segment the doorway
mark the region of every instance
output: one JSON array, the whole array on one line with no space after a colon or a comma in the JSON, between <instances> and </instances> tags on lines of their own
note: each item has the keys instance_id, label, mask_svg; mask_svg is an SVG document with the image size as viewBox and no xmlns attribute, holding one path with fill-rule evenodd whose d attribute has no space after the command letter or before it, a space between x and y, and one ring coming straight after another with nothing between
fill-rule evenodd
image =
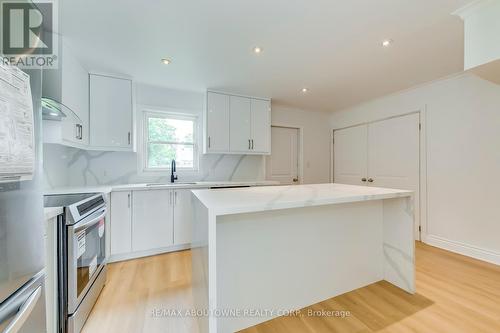
<instances>
[{"instance_id":1,"label":"doorway","mask_svg":"<svg viewBox=\"0 0 500 333\"><path fill-rule=\"evenodd\" d=\"M421 124L419 111L409 114L340 129L333 131L333 181L337 183L365 186L393 188L409 190L414 191L415 233L415 239L420 240L421 225L420 210L420 135Z\"/></svg>"},{"instance_id":2,"label":"doorway","mask_svg":"<svg viewBox=\"0 0 500 333\"><path fill-rule=\"evenodd\" d=\"M271 155L266 156L266 180L278 181L283 185L292 185L301 183L300 150L300 129L298 128L277 126L271 126Z\"/></svg>"}]
</instances>

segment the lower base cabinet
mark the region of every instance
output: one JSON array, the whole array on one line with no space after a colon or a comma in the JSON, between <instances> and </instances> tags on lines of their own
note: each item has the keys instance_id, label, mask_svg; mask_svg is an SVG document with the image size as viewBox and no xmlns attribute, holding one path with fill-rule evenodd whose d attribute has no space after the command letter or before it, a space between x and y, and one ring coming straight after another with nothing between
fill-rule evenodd
<instances>
[{"instance_id":1,"label":"lower base cabinet","mask_svg":"<svg viewBox=\"0 0 500 333\"><path fill-rule=\"evenodd\" d=\"M191 190L185 189L166 190L161 189L122 191L112 192L111 196L110 261L122 260L176 250L189 248L191 243L192 217Z\"/></svg>"},{"instance_id":2,"label":"lower base cabinet","mask_svg":"<svg viewBox=\"0 0 500 333\"><path fill-rule=\"evenodd\" d=\"M133 191L132 221L132 251L143 251L171 246L173 245L173 195L171 190L147 190L143 191Z\"/></svg>"},{"instance_id":3,"label":"lower base cabinet","mask_svg":"<svg viewBox=\"0 0 500 333\"><path fill-rule=\"evenodd\" d=\"M112 192L110 203L111 209L110 248L111 256L125 254L132 252L132 219L131 208L132 192L127 191L125 192Z\"/></svg>"},{"instance_id":4,"label":"lower base cabinet","mask_svg":"<svg viewBox=\"0 0 500 333\"><path fill-rule=\"evenodd\" d=\"M192 213L193 209L192 200L192 195L191 190L185 189L179 190L174 190L174 219L174 243L178 245L191 243L192 223Z\"/></svg>"}]
</instances>

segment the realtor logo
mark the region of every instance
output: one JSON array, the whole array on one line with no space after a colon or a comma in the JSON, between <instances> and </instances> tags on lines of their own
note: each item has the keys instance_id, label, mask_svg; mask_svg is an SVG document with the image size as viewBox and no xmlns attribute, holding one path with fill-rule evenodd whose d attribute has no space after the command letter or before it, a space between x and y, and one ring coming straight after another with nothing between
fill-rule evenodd
<instances>
[{"instance_id":1,"label":"realtor logo","mask_svg":"<svg viewBox=\"0 0 500 333\"><path fill-rule=\"evenodd\" d=\"M54 10L55 4L51 1L34 2L4 1L0 0L1 4L1 27L2 31L1 36L1 52L3 55L3 62L13 64L22 67L55 67L54 61L58 58L55 55L57 44L53 31L58 31L54 25Z\"/></svg>"}]
</instances>

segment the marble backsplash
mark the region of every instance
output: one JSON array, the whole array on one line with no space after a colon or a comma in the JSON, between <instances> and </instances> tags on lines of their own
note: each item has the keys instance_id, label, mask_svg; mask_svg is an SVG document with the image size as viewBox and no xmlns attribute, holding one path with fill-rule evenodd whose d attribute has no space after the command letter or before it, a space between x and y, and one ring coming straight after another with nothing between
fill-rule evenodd
<instances>
[{"instance_id":1,"label":"marble backsplash","mask_svg":"<svg viewBox=\"0 0 500 333\"><path fill-rule=\"evenodd\" d=\"M73 148L55 144L44 144L44 186L48 189L71 186L84 186L107 185L136 183L169 182L170 176L169 172L161 173L142 173L139 167L137 154L130 152L110 152L90 151ZM179 181L228 181L261 180L265 179L265 157L248 155L206 155L200 154L199 171L178 171Z\"/></svg>"}]
</instances>

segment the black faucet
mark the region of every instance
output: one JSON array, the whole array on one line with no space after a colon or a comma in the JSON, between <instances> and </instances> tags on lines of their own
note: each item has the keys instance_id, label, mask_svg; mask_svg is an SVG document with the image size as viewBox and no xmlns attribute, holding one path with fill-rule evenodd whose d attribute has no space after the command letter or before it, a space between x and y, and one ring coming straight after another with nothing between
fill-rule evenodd
<instances>
[{"instance_id":1,"label":"black faucet","mask_svg":"<svg viewBox=\"0 0 500 333\"><path fill-rule=\"evenodd\" d=\"M172 159L171 164L171 175L170 179L171 183L174 183L178 178L176 174L176 164L175 159Z\"/></svg>"}]
</instances>

